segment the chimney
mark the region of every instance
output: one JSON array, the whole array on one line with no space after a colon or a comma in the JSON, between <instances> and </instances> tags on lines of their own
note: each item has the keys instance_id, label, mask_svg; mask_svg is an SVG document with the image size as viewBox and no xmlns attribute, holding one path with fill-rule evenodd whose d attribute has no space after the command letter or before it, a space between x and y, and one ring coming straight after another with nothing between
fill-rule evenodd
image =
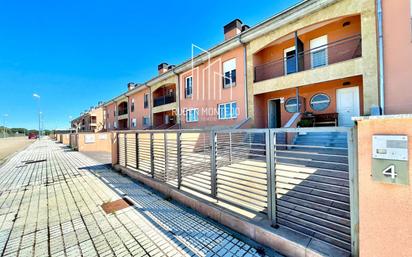
<instances>
[{"instance_id":1,"label":"chimney","mask_svg":"<svg viewBox=\"0 0 412 257\"><path fill-rule=\"evenodd\" d=\"M129 91L135 88L136 84L132 82L130 82L127 84L128 90Z\"/></svg>"},{"instance_id":2,"label":"chimney","mask_svg":"<svg viewBox=\"0 0 412 257\"><path fill-rule=\"evenodd\" d=\"M243 24L241 20L237 19L236 19L224 26L224 39L226 40L230 39L234 37L242 32L242 26Z\"/></svg>"},{"instance_id":3,"label":"chimney","mask_svg":"<svg viewBox=\"0 0 412 257\"><path fill-rule=\"evenodd\" d=\"M158 65L158 73L159 75L164 73L168 71L168 66L170 66L166 63L162 63Z\"/></svg>"}]
</instances>

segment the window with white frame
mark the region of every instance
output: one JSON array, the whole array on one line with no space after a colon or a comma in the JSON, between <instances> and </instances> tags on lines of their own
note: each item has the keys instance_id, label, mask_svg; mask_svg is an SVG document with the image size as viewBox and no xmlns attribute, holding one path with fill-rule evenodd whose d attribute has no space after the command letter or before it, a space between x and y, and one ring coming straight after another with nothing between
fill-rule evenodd
<instances>
[{"instance_id":1,"label":"window with white frame","mask_svg":"<svg viewBox=\"0 0 412 257\"><path fill-rule=\"evenodd\" d=\"M193 80L192 76L190 76L185 78L185 97L187 98L192 96L193 92Z\"/></svg>"},{"instance_id":2,"label":"window with white frame","mask_svg":"<svg viewBox=\"0 0 412 257\"><path fill-rule=\"evenodd\" d=\"M411 29L411 33L412 31L412 0L410 0L410 15L411 25L410 23Z\"/></svg>"},{"instance_id":3,"label":"window with white frame","mask_svg":"<svg viewBox=\"0 0 412 257\"><path fill-rule=\"evenodd\" d=\"M150 120L149 122L149 118L150 117L147 116L143 117L143 126L149 126Z\"/></svg>"},{"instance_id":4,"label":"window with white frame","mask_svg":"<svg viewBox=\"0 0 412 257\"><path fill-rule=\"evenodd\" d=\"M314 39L310 41L311 55L311 62L312 68L314 68L328 65L328 48L327 50L328 39L327 35L325 35Z\"/></svg>"},{"instance_id":5,"label":"window with white frame","mask_svg":"<svg viewBox=\"0 0 412 257\"><path fill-rule=\"evenodd\" d=\"M236 83L236 58L233 58L223 63L223 76L224 74L223 83L223 87L226 88L234 86Z\"/></svg>"},{"instance_id":6,"label":"window with white frame","mask_svg":"<svg viewBox=\"0 0 412 257\"><path fill-rule=\"evenodd\" d=\"M137 124L136 118L133 118L132 121L132 127L135 128L136 128Z\"/></svg>"},{"instance_id":7,"label":"window with white frame","mask_svg":"<svg viewBox=\"0 0 412 257\"><path fill-rule=\"evenodd\" d=\"M144 94L144 107L145 109L148 108L149 102L149 94L145 93L147 94Z\"/></svg>"},{"instance_id":8,"label":"window with white frame","mask_svg":"<svg viewBox=\"0 0 412 257\"><path fill-rule=\"evenodd\" d=\"M186 122L197 122L199 119L199 111L196 107L196 109L187 109L186 112Z\"/></svg>"},{"instance_id":9,"label":"window with white frame","mask_svg":"<svg viewBox=\"0 0 412 257\"><path fill-rule=\"evenodd\" d=\"M134 99L132 99L131 104L131 112L134 112L135 107L135 103Z\"/></svg>"},{"instance_id":10,"label":"window with white frame","mask_svg":"<svg viewBox=\"0 0 412 257\"><path fill-rule=\"evenodd\" d=\"M235 102L230 102L232 103L228 103L220 104L218 106L218 117L220 120L229 119L233 119L237 118L238 113L237 112L237 103Z\"/></svg>"},{"instance_id":11,"label":"window with white frame","mask_svg":"<svg viewBox=\"0 0 412 257\"><path fill-rule=\"evenodd\" d=\"M113 128L116 129L117 129L117 122L115 120L113 123Z\"/></svg>"}]
</instances>

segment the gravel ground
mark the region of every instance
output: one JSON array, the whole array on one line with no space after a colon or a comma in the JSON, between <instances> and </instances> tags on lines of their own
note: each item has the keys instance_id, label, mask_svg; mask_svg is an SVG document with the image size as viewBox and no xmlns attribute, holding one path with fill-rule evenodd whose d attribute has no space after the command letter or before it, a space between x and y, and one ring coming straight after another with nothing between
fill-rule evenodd
<instances>
[{"instance_id":1,"label":"gravel ground","mask_svg":"<svg viewBox=\"0 0 412 257\"><path fill-rule=\"evenodd\" d=\"M34 142L34 140L30 140L26 137L11 137L9 138L0 138L0 165L5 161L8 156L23 149L29 145Z\"/></svg>"}]
</instances>

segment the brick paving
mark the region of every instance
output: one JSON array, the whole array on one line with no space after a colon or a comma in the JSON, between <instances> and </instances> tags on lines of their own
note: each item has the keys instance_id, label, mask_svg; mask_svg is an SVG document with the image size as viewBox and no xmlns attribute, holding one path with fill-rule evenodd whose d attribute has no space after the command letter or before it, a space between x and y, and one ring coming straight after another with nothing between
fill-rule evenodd
<instances>
[{"instance_id":1,"label":"brick paving","mask_svg":"<svg viewBox=\"0 0 412 257\"><path fill-rule=\"evenodd\" d=\"M276 253L258 245L176 203L168 201L146 187L122 175L78 152L72 151L60 144L47 140L35 143L17 154L0 168L0 256L281 256ZM135 205L107 215L100 205L123 198L128 197Z\"/></svg>"}]
</instances>

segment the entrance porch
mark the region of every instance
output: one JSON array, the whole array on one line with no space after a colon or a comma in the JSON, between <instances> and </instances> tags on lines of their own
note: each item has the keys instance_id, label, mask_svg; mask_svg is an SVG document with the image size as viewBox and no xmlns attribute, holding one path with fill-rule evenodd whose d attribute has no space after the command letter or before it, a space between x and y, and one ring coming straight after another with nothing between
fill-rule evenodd
<instances>
[{"instance_id":1,"label":"entrance porch","mask_svg":"<svg viewBox=\"0 0 412 257\"><path fill-rule=\"evenodd\" d=\"M330 81L304 86L255 95L255 126L259 128L302 127L325 126L345 126L349 127L353 125L352 117L363 115L363 88L362 75L348 78Z\"/></svg>"}]
</instances>

